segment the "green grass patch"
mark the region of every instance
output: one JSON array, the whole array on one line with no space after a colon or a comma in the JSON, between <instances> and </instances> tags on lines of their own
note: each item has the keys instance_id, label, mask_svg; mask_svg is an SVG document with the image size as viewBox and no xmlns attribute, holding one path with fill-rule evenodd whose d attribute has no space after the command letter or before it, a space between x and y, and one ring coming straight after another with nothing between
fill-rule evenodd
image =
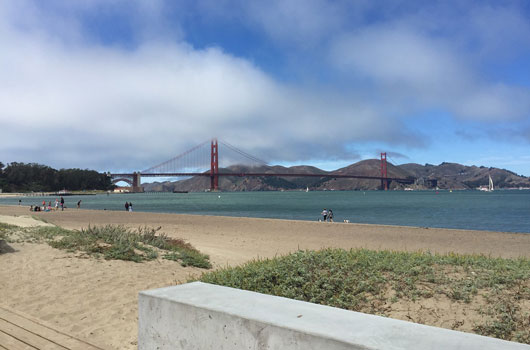
<instances>
[{"instance_id":1,"label":"green grass patch","mask_svg":"<svg viewBox=\"0 0 530 350\"><path fill-rule=\"evenodd\" d=\"M386 315L389 305L402 300L412 302L436 296L447 298L455 303L468 304L479 295L487 299L487 306L482 309L483 322L477 323L473 329L478 334L529 343L530 330L528 310L521 307L521 301L530 300L530 259L499 259L482 256L460 255L435 255L427 253L418 253L360 250L327 249L320 251L301 251L282 257L253 261L239 267L227 268L207 273L200 277L200 281L216 284L368 313Z\"/></svg>"},{"instance_id":2,"label":"green grass patch","mask_svg":"<svg viewBox=\"0 0 530 350\"><path fill-rule=\"evenodd\" d=\"M79 230L68 230L55 226L46 226L25 228L9 225L0 225L0 233L2 233L13 242L29 242L34 243L45 242L55 248L67 250L73 252L83 252L90 255L107 259L122 260L138 262L147 261L155 259L160 255L164 258L177 261L184 266L191 266L203 268L211 268L208 256L201 253L188 243L182 240L170 238L163 234L158 234L159 228L141 227L137 229L131 229L121 225L93 226Z\"/></svg>"}]
</instances>

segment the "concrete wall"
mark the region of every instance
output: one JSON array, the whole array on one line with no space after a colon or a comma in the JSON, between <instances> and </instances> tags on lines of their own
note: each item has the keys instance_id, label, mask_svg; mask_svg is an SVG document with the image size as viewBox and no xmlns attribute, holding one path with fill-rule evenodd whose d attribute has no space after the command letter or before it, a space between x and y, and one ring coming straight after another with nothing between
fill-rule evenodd
<instances>
[{"instance_id":1,"label":"concrete wall","mask_svg":"<svg viewBox=\"0 0 530 350\"><path fill-rule=\"evenodd\" d=\"M476 349L483 350L520 349L530 350L530 346L491 338L355 312L278 297L197 282L182 285L141 292L139 296L139 337L138 346L140 350L165 349L217 349L256 349L300 349L309 350L316 349L335 350L350 349L421 350Z\"/></svg>"}]
</instances>

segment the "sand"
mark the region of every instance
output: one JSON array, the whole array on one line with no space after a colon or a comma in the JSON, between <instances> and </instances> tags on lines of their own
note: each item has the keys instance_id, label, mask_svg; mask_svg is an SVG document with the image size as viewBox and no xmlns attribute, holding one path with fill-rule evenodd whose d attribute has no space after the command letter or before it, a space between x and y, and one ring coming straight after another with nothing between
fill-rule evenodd
<instances>
[{"instance_id":1,"label":"sand","mask_svg":"<svg viewBox=\"0 0 530 350\"><path fill-rule=\"evenodd\" d=\"M122 224L134 227L143 226L162 227L161 231L173 237L185 239L202 252L209 254L215 267L240 264L255 258L273 257L302 249L318 249L326 247L384 249L406 251L427 251L441 253L449 252L483 254L498 257L530 257L530 234L369 225L282 220L126 212L69 209L64 211L32 213L26 207L0 206L0 222L27 224L42 224L42 221L32 220L32 215L64 228L77 229L91 225ZM139 291L187 282L190 277L199 275L205 270L189 267L183 268L177 263L161 259L145 263L97 260L93 258L80 258L75 254L54 249L45 244L9 243L14 252L0 254L0 304L33 316L60 330L108 349L136 349L137 323L137 295ZM421 321L421 307L417 305L403 305L403 315L395 314L398 318ZM443 326L450 319L437 322Z\"/></svg>"},{"instance_id":2,"label":"sand","mask_svg":"<svg viewBox=\"0 0 530 350\"><path fill-rule=\"evenodd\" d=\"M0 222L21 227L28 227L47 226L51 227L55 225L37 219L30 215L13 216L5 215L0 215Z\"/></svg>"}]
</instances>

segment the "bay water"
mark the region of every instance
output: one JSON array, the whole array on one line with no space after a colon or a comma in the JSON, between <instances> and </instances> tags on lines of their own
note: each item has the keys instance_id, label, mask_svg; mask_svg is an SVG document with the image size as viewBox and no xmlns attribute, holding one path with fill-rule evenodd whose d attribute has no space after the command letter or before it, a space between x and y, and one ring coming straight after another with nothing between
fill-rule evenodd
<instances>
[{"instance_id":1,"label":"bay water","mask_svg":"<svg viewBox=\"0 0 530 350\"><path fill-rule=\"evenodd\" d=\"M482 230L530 233L530 190L500 190L492 192L468 191L306 191L264 192L172 193L104 194L76 196L64 196L67 210L76 210L76 203L81 200L81 208L87 209L125 211L124 202L133 202L133 211L206 215L233 216L318 221L324 208L333 210L334 221L358 223ZM0 204L18 205L19 198L25 206L41 204L43 200L54 204L56 196L24 197L0 198Z\"/></svg>"}]
</instances>

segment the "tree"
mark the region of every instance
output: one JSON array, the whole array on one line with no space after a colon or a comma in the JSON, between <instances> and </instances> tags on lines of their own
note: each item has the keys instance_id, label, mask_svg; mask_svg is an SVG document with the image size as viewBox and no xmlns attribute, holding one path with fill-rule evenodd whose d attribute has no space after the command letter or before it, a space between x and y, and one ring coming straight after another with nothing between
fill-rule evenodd
<instances>
[{"instance_id":1,"label":"tree","mask_svg":"<svg viewBox=\"0 0 530 350\"><path fill-rule=\"evenodd\" d=\"M5 166L1 161L0 164L0 192L7 191L7 183L4 178L4 175L3 170Z\"/></svg>"},{"instance_id":2,"label":"tree","mask_svg":"<svg viewBox=\"0 0 530 350\"><path fill-rule=\"evenodd\" d=\"M65 169L57 170L47 166L35 163L26 164L14 162L9 164L3 170L3 163L0 169L0 185L3 191L9 192L44 191L58 191L62 189L73 190L107 190L112 189L112 184L110 179L106 174L91 170L71 169Z\"/></svg>"}]
</instances>

